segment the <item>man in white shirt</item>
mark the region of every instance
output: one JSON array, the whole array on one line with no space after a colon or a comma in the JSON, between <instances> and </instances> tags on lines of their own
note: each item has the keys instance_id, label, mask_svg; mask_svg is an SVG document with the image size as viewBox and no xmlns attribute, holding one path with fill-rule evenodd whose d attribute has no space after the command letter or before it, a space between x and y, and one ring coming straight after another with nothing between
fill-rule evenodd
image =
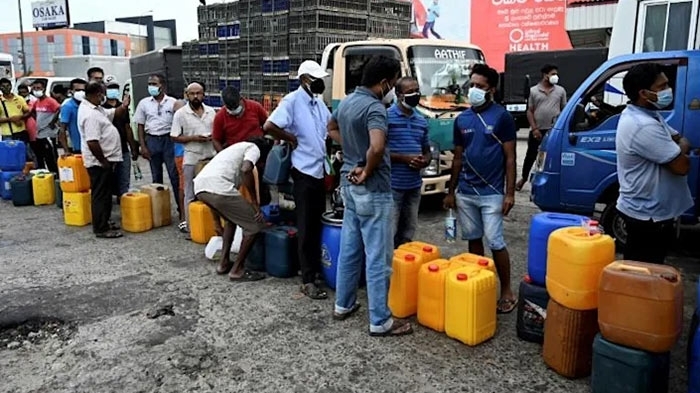
<instances>
[{"instance_id":1,"label":"man in white shirt","mask_svg":"<svg viewBox=\"0 0 700 393\"><path fill-rule=\"evenodd\" d=\"M262 273L246 270L243 265L260 231L264 228L263 219L258 202L255 197L257 193L254 176L254 168L264 163L270 148L269 143L262 138L257 138L249 142L240 142L226 148L217 154L202 170L194 179L194 190L196 198L207 205L225 220L221 258L217 273L222 274L229 273L229 278L234 281L256 281L265 278ZM231 263L229 256L234 236L236 226L240 226L243 231L243 238L235 263Z\"/></svg>"},{"instance_id":2,"label":"man in white shirt","mask_svg":"<svg viewBox=\"0 0 700 393\"><path fill-rule=\"evenodd\" d=\"M321 261L321 218L326 206L324 175L324 166L326 154L326 126L330 120L331 114L319 96L325 91L324 77L329 76L316 61L307 60L301 64L298 71L301 86L295 91L286 95L264 125L263 130L277 139L289 142L295 148L292 152L292 176L294 183L294 196L296 207L299 242L298 251L302 274L302 293L312 299L327 299L327 293L316 286L315 280L322 270Z\"/></svg>"},{"instance_id":3,"label":"man in white shirt","mask_svg":"<svg viewBox=\"0 0 700 393\"><path fill-rule=\"evenodd\" d=\"M138 125L139 141L141 141L141 155L150 162L153 183L163 184L163 164L165 164L178 208L178 213L183 208L180 204L179 191L179 179L175 163L173 141L170 136L174 112L174 105L178 101L174 98L166 95L165 77L156 73L148 78L148 92L150 96L143 99L139 102L134 115L134 121Z\"/></svg>"},{"instance_id":4,"label":"man in white shirt","mask_svg":"<svg viewBox=\"0 0 700 393\"><path fill-rule=\"evenodd\" d=\"M120 134L112 122L115 116L123 116L128 112L129 99L127 95L119 108L105 109L101 105L106 95L106 89L102 83L94 81L87 84L85 91L85 98L81 103L78 109L78 126L81 131L81 148L84 164L90 177L91 186L92 230L98 238L115 238L122 237L122 233L118 231L119 227L110 221L112 206L112 193L115 175L114 171L116 163L123 161Z\"/></svg>"},{"instance_id":5,"label":"man in white shirt","mask_svg":"<svg viewBox=\"0 0 700 393\"><path fill-rule=\"evenodd\" d=\"M189 205L194 199L194 189L193 180L195 176L195 168L197 163L203 160L209 159L216 154L211 139L214 118L216 114L213 108L203 104L204 94L204 87L200 84L195 82L190 84L187 88L186 95L189 103L174 114L172 128L170 134L174 142L184 144L184 163L183 167L184 183L184 192L183 207L188 228L189 230Z\"/></svg>"}]
</instances>

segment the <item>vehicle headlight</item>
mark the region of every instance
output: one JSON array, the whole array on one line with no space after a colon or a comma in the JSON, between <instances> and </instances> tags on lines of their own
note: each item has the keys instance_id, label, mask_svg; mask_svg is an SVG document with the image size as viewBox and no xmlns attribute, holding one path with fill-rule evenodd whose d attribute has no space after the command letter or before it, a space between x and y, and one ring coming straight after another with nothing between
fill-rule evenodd
<instances>
[{"instance_id":1,"label":"vehicle headlight","mask_svg":"<svg viewBox=\"0 0 700 393\"><path fill-rule=\"evenodd\" d=\"M428 166L422 170L422 176L438 176L440 173L440 149L438 144L433 141L429 142L430 148L430 161Z\"/></svg>"}]
</instances>

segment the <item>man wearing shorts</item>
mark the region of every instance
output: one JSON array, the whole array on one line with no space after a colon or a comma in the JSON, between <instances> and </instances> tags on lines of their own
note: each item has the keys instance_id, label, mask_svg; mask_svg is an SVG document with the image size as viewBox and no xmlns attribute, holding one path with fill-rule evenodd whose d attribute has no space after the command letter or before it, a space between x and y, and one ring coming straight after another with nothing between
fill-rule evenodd
<instances>
[{"instance_id":1,"label":"man wearing shorts","mask_svg":"<svg viewBox=\"0 0 700 393\"><path fill-rule=\"evenodd\" d=\"M476 64L472 70L468 96L471 107L460 114L454 122L454 138L455 152L448 195L444 202L445 208L457 207L463 240L467 240L470 254L484 255L484 246L481 238L486 237L496 265L501 285L501 297L498 303L498 313L509 313L517 306L517 299L511 290L510 275L510 258L503 235L503 216L508 214L514 204L516 167L515 158L516 127L512 116L501 106L492 101L499 78L498 72L484 64Z\"/></svg>"},{"instance_id":2,"label":"man wearing shorts","mask_svg":"<svg viewBox=\"0 0 700 393\"><path fill-rule=\"evenodd\" d=\"M229 274L229 278L233 281L256 281L264 278L264 274L244 269L243 265L259 233L264 227L262 214L257 200L253 196L257 194L253 168L264 162L270 149L268 142L263 138L257 138L247 142L240 142L232 145L219 152L201 171L194 179L194 191L197 199L204 203L225 220L222 251L220 263L217 269L218 274ZM229 256L234 237L236 226L240 226L243 231L243 238L235 263L231 263Z\"/></svg>"}]
</instances>

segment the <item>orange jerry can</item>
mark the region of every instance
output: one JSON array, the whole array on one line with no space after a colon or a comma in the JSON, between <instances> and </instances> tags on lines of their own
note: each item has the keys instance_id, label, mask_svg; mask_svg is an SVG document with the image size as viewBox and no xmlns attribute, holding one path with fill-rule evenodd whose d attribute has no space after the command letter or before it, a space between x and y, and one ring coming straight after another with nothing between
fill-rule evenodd
<instances>
[{"instance_id":1,"label":"orange jerry can","mask_svg":"<svg viewBox=\"0 0 700 393\"><path fill-rule=\"evenodd\" d=\"M90 179L87 170L84 166L81 155L70 155L72 156L60 157L57 164L58 165L59 177L62 191L69 193L78 193L85 192L90 190Z\"/></svg>"},{"instance_id":2,"label":"orange jerry can","mask_svg":"<svg viewBox=\"0 0 700 393\"><path fill-rule=\"evenodd\" d=\"M418 254L399 249L394 251L394 256L392 264L392 273L390 283L388 298L388 305L393 315L398 318L405 318L417 313L418 292L418 273L422 264L422 257Z\"/></svg>"},{"instance_id":3,"label":"orange jerry can","mask_svg":"<svg viewBox=\"0 0 700 393\"><path fill-rule=\"evenodd\" d=\"M207 244L211 238L216 235L214 221L211 209L207 205L200 201L196 201L189 204L190 234L193 242L200 244Z\"/></svg>"},{"instance_id":4,"label":"orange jerry can","mask_svg":"<svg viewBox=\"0 0 700 393\"><path fill-rule=\"evenodd\" d=\"M151 207L151 199L149 195L141 192L127 193L122 196L120 200L120 204L122 220L122 227L125 231L135 233L145 232L151 230L153 226Z\"/></svg>"},{"instance_id":5,"label":"orange jerry can","mask_svg":"<svg viewBox=\"0 0 700 393\"><path fill-rule=\"evenodd\" d=\"M467 345L474 346L486 341L495 335L497 323L496 317L497 309L497 286L496 275L491 271L474 267L464 267L451 270L447 275L445 288L445 331L447 336L458 340Z\"/></svg>"},{"instance_id":6,"label":"orange jerry can","mask_svg":"<svg viewBox=\"0 0 700 393\"><path fill-rule=\"evenodd\" d=\"M600 282L598 319L601 335L607 340L613 343L654 353L661 353L670 351L681 335L683 324L683 285L680 272L671 266L629 261L616 261L606 267L603 271Z\"/></svg>"},{"instance_id":7,"label":"orange jerry can","mask_svg":"<svg viewBox=\"0 0 700 393\"><path fill-rule=\"evenodd\" d=\"M486 269L491 271L495 274L498 275L494 260L493 259L478 255L469 253L464 253L450 258L450 262L461 264L466 267L470 266L474 266L481 269Z\"/></svg>"},{"instance_id":8,"label":"orange jerry can","mask_svg":"<svg viewBox=\"0 0 700 393\"><path fill-rule=\"evenodd\" d=\"M545 321L543 349L543 357L545 364L561 375L568 378L581 378L590 375L592 370L593 343L598 330L597 310L575 310L567 308L550 298L547 307L547 313Z\"/></svg>"},{"instance_id":9,"label":"orange jerry can","mask_svg":"<svg viewBox=\"0 0 700 393\"><path fill-rule=\"evenodd\" d=\"M420 324L439 332L444 332L445 316L445 284L447 274L456 267L462 267L444 259L437 259L422 265L419 272L418 279L418 294L417 319Z\"/></svg>"},{"instance_id":10,"label":"orange jerry can","mask_svg":"<svg viewBox=\"0 0 700 393\"><path fill-rule=\"evenodd\" d=\"M415 253L421 255L423 263L427 263L440 258L440 251L438 247L430 244L417 241L413 242L406 243L398 247L398 249L404 250Z\"/></svg>"}]
</instances>

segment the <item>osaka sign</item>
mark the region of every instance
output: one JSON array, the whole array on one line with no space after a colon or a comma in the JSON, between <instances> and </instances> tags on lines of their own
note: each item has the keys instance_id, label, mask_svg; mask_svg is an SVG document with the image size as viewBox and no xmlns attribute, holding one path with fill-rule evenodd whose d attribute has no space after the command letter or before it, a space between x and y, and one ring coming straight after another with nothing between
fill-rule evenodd
<instances>
[{"instance_id":1,"label":"osaka sign","mask_svg":"<svg viewBox=\"0 0 700 393\"><path fill-rule=\"evenodd\" d=\"M50 28L65 27L69 26L69 21L68 0L42 0L42 1L31 2L33 23L34 28Z\"/></svg>"}]
</instances>

